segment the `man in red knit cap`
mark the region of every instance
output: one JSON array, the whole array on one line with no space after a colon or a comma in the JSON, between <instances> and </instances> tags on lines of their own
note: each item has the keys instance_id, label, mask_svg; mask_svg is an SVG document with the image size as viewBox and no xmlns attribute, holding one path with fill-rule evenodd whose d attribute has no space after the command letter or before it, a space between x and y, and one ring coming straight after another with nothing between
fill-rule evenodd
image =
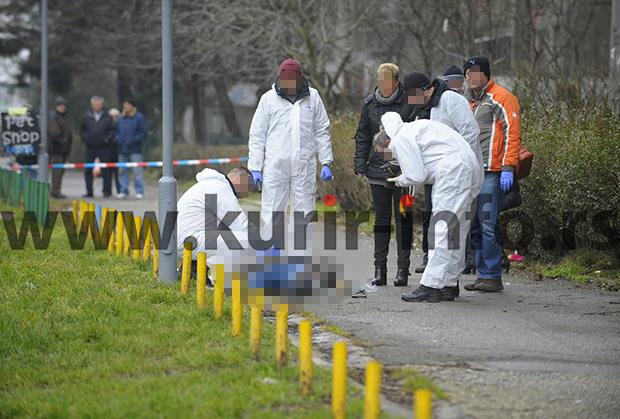
<instances>
[{"instance_id":1,"label":"man in red knit cap","mask_svg":"<svg viewBox=\"0 0 620 419\"><path fill-rule=\"evenodd\" d=\"M330 123L324 104L317 90L309 86L298 60L286 59L280 64L278 77L270 90L261 97L251 123L249 135L249 157L248 168L251 172L256 184L262 184L261 221L262 227L272 226L275 212L285 212L291 206L291 217L304 218L315 209L317 157L322 165L320 176L324 182L332 179L331 166L333 159L329 129Z\"/></svg>"}]
</instances>

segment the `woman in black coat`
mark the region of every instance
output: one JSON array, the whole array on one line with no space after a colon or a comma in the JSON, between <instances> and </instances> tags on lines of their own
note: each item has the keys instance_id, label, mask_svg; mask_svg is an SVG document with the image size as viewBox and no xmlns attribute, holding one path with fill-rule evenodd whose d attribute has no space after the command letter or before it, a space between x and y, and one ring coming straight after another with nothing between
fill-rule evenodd
<instances>
[{"instance_id":1,"label":"woman in black coat","mask_svg":"<svg viewBox=\"0 0 620 419\"><path fill-rule=\"evenodd\" d=\"M401 114L403 120L407 120L407 108L404 91L399 80L399 68L393 63L383 63L378 68L377 73L378 79L376 88L364 101L355 138L354 170L357 175L366 176L370 185L375 213L374 238L374 257L375 273L371 284L379 286L387 284L387 260L391 231L391 219L393 213L395 220L398 256L397 261L397 274L394 282L394 286L406 286L408 281L413 227L411 211L407 210L403 215L399 211L401 198L408 190L396 187L386 181L387 177L387 171L383 166L387 163L381 154L375 151L372 147L373 138L380 129L381 123L381 117L384 113L392 111Z\"/></svg>"}]
</instances>

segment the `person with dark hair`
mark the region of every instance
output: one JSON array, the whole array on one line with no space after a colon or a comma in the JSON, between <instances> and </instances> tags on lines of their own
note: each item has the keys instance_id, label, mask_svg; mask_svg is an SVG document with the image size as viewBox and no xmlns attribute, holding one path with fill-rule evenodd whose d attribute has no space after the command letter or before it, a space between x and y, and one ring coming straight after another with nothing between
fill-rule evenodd
<instances>
[{"instance_id":1,"label":"person with dark hair","mask_svg":"<svg viewBox=\"0 0 620 419\"><path fill-rule=\"evenodd\" d=\"M95 159L99 158L100 162L110 162L112 158L112 150L115 139L115 133L113 120L104 107L104 101L103 97L95 95L90 100L90 108L83 117L81 128L81 137L86 146L86 157L85 161L89 163L95 162ZM111 181L110 170L107 168L102 169L103 187L103 196L108 198L111 194ZM93 168L85 169L86 197L93 197Z\"/></svg>"},{"instance_id":2,"label":"person with dark hair","mask_svg":"<svg viewBox=\"0 0 620 419\"><path fill-rule=\"evenodd\" d=\"M382 286L387 285L387 260L391 235L392 213L394 217L397 246L397 268L394 286L404 286L408 284L413 226L412 210L406 208L404 214L400 212L401 197L409 191L405 188L397 187L387 182L386 159L372 147L373 137L379 132L381 125L381 117L387 112L393 111L401 113L405 118L406 108L403 87L399 81L399 68L393 63L383 63L377 69L377 88L364 100L355 137L354 171L357 175L366 177L370 186L375 213L374 236L374 275L371 285Z\"/></svg>"},{"instance_id":3,"label":"person with dark hair","mask_svg":"<svg viewBox=\"0 0 620 419\"><path fill-rule=\"evenodd\" d=\"M123 112L121 116L118 120L116 126L116 130L118 142L118 162L143 162L142 145L146 138L148 133L148 128L143 114L139 112L135 101L130 98L125 98L122 103ZM131 168L135 176L135 182L136 199L144 199L144 185L142 167ZM124 198L129 195L129 168L120 168L119 175L121 190L117 197Z\"/></svg>"},{"instance_id":4,"label":"person with dark hair","mask_svg":"<svg viewBox=\"0 0 620 419\"><path fill-rule=\"evenodd\" d=\"M72 147L73 136L70 124L67 115L68 108L66 100L60 97L55 100L55 108L49 113L48 122L48 151L50 163L66 163ZM50 196L61 199L66 198L61 192L61 186L64 169L52 169L51 178L52 178Z\"/></svg>"},{"instance_id":5,"label":"person with dark hair","mask_svg":"<svg viewBox=\"0 0 620 419\"><path fill-rule=\"evenodd\" d=\"M434 226L434 239L429 249L428 264L422 276L419 287L412 292L401 296L405 302L428 302L451 301L455 299L454 288L458 289L458 280L464 266L465 244L469 223L466 215L479 191L483 176L479 166L479 162L471 147L460 134L446 125L437 121L419 120L404 124L399 114L389 111L381 119L384 130L377 135L374 142L378 152L390 154L400 163L402 173L387 180L401 187L412 187L424 184L433 184L431 220Z\"/></svg>"},{"instance_id":6,"label":"person with dark hair","mask_svg":"<svg viewBox=\"0 0 620 419\"><path fill-rule=\"evenodd\" d=\"M484 179L476 211L472 224L472 246L475 252L476 266L479 277L473 284L466 285L465 289L473 291L496 292L503 290L501 270L502 248L498 235L499 212L501 207L502 195L512 187L515 181L514 174L519 161L519 152L521 143L520 132L520 106L516 97L509 91L492 80L489 60L483 56L473 56L464 63L464 71L468 84L465 96L469 101L480 130L480 139L484 168Z\"/></svg>"},{"instance_id":7,"label":"person with dark hair","mask_svg":"<svg viewBox=\"0 0 620 419\"><path fill-rule=\"evenodd\" d=\"M443 73L439 78L445 81L449 89L454 91L462 95L464 82L465 79L462 71L457 65L452 65L447 67Z\"/></svg>"},{"instance_id":8,"label":"person with dark hair","mask_svg":"<svg viewBox=\"0 0 620 419\"><path fill-rule=\"evenodd\" d=\"M417 119L428 119L443 123L458 132L470 146L479 163L479 168L482 172L482 155L479 143L479 136L480 130L467 101L462 95L448 88L447 82L441 78L437 78L431 82L427 76L421 73L414 72L406 76L405 80L407 88L406 92L408 105L413 109L408 120ZM423 273L428 260L428 230L430 226L430 219L432 212L432 184L425 185L425 205L423 219L423 237L422 246L424 254L422 265L416 268L416 273ZM459 291L458 287L452 291L457 295ZM411 116L417 114L417 118Z\"/></svg>"},{"instance_id":9,"label":"person with dark hair","mask_svg":"<svg viewBox=\"0 0 620 419\"><path fill-rule=\"evenodd\" d=\"M218 238L216 243L209 242L206 230L210 225L217 227L227 215L237 212L238 214L233 220L226 225L244 249L248 249L248 220L239 203L239 198L245 196L250 192L256 191L256 185L249 170L244 167L233 168L226 176L215 169L205 168L195 176L197 183L190 187L180 198L177 205L178 210L177 221L177 247L179 252L183 252L185 241L192 238L195 242L192 256L194 265L198 252L205 251L207 255L207 264L224 263L224 258L230 256L233 249L229 248L221 235L214 235ZM208 201L207 196L213 197L215 201Z\"/></svg>"}]
</instances>

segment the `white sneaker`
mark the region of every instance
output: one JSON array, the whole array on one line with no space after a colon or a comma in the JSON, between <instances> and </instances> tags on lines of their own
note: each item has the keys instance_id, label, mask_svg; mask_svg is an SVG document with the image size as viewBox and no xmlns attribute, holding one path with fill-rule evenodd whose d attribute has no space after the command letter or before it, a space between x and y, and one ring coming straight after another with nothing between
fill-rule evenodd
<instances>
[{"instance_id":1,"label":"white sneaker","mask_svg":"<svg viewBox=\"0 0 620 419\"><path fill-rule=\"evenodd\" d=\"M127 196L127 194L123 193L118 193L116 196L117 198L122 199L126 198Z\"/></svg>"},{"instance_id":2,"label":"white sneaker","mask_svg":"<svg viewBox=\"0 0 620 419\"><path fill-rule=\"evenodd\" d=\"M136 199L143 199L144 197L144 195L140 193L137 193L136 195Z\"/></svg>"}]
</instances>

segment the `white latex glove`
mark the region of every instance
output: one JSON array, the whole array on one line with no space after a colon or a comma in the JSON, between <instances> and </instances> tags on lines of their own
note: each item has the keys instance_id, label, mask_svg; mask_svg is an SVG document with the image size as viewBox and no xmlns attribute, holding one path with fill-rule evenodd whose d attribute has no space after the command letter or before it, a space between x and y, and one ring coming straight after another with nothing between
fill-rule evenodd
<instances>
[{"instance_id":1,"label":"white latex glove","mask_svg":"<svg viewBox=\"0 0 620 419\"><path fill-rule=\"evenodd\" d=\"M396 176L398 177L388 178L387 177L387 181L392 183L396 183L394 184L399 187L404 187L407 185L403 185L400 181L400 176Z\"/></svg>"}]
</instances>

